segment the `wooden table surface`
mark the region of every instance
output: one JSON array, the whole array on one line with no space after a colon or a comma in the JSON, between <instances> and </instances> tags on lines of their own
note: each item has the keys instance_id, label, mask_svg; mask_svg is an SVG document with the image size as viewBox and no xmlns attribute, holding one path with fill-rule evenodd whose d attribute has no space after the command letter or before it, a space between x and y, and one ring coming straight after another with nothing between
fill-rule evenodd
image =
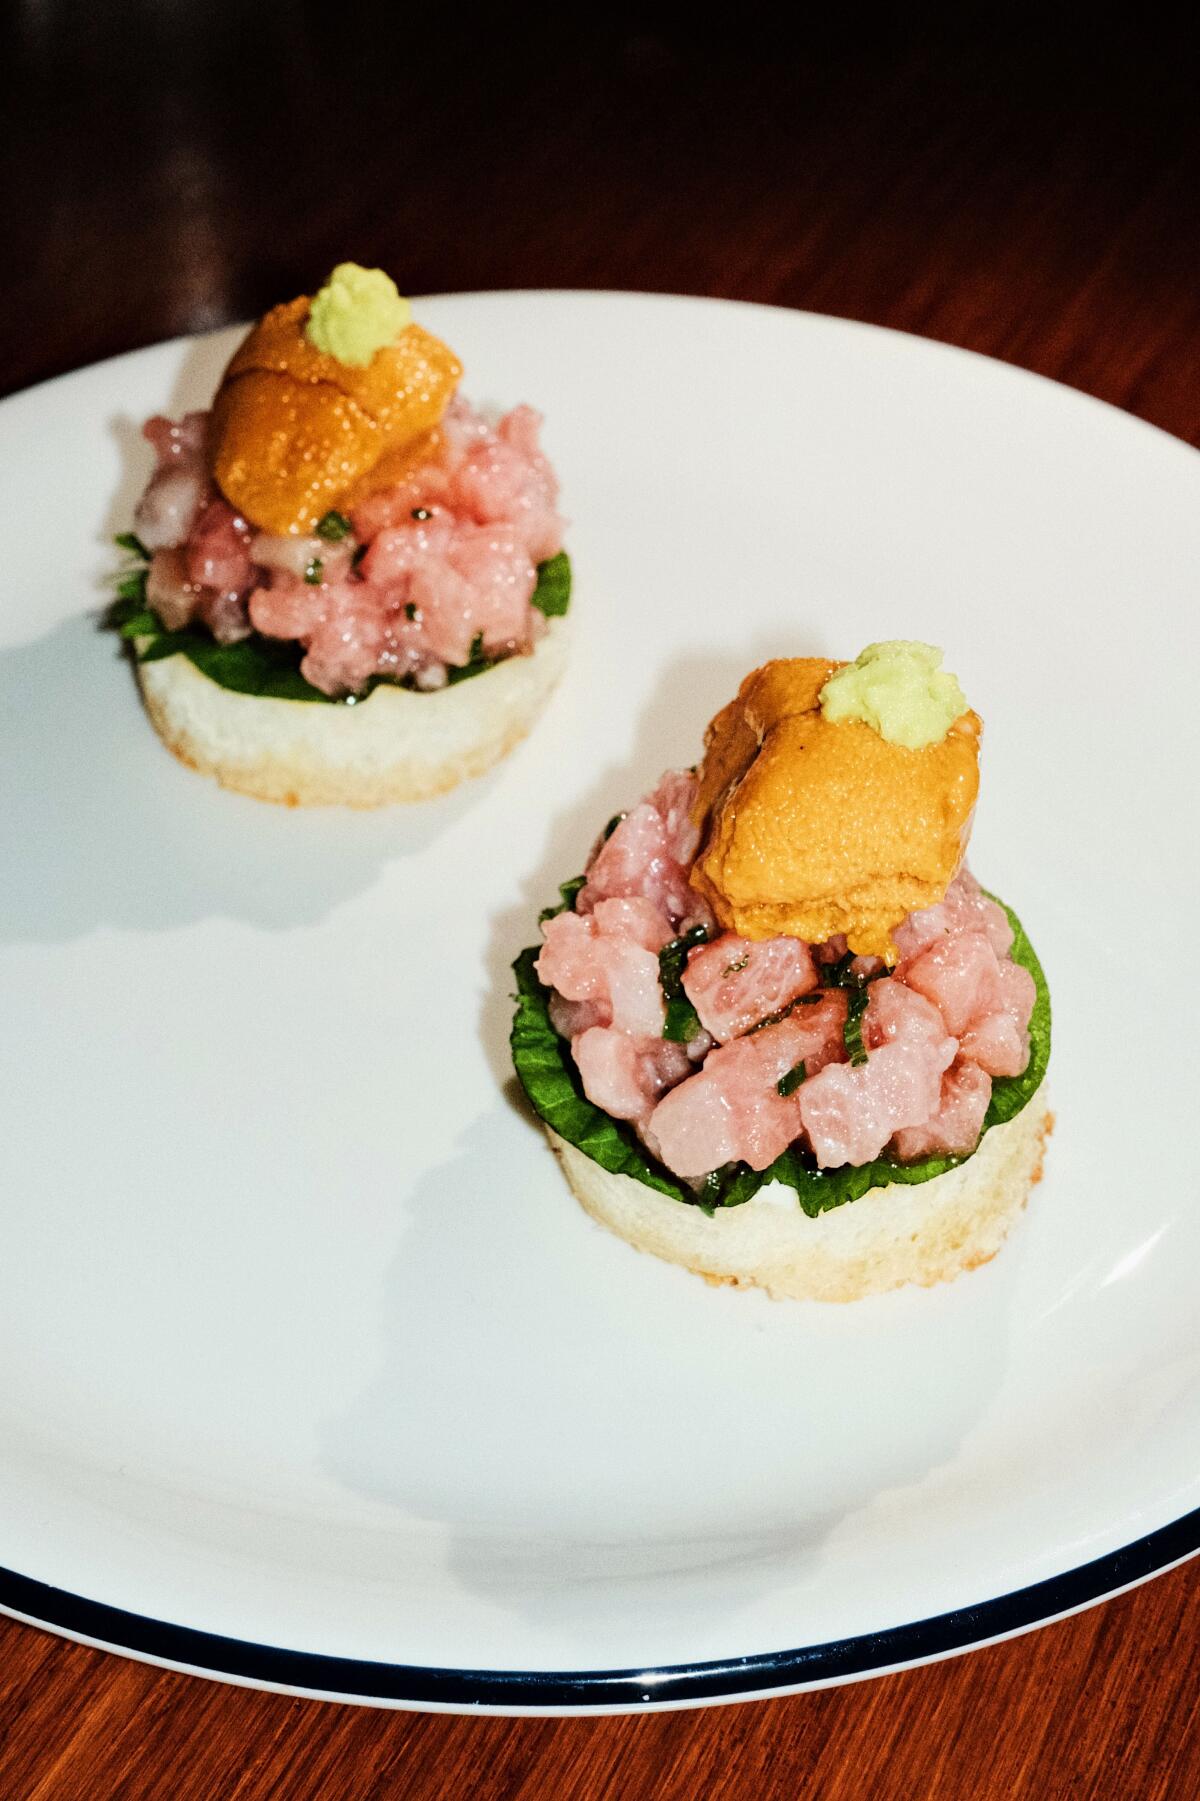
<instances>
[{"instance_id":1,"label":"wooden table surface","mask_svg":"<svg viewBox=\"0 0 1200 1801\"><path fill-rule=\"evenodd\" d=\"M724 10L720 26L649 24L631 7L545 24L531 8L480 28L392 7L210 0L204 5L8 0L0 8L6 257L0 272L0 392L168 335L215 326L308 288L340 257L388 265L409 292L538 285L652 288L767 301L870 320L973 347L1083 388L1193 442L1200 440L1200 156L1193 47L1126 25L1124 39L1023 37L940 39L895 25L863 42L805 17L785 32L754 5ZM299 1702L159 1672L6 1621L0 1624L0 1796L5 1801L338 1797L881 1796L1191 1797L1200 1792L1200 1583L1186 1566L1070 1621L948 1663L814 1695L655 1717L577 1721L457 1719Z\"/></svg>"}]
</instances>

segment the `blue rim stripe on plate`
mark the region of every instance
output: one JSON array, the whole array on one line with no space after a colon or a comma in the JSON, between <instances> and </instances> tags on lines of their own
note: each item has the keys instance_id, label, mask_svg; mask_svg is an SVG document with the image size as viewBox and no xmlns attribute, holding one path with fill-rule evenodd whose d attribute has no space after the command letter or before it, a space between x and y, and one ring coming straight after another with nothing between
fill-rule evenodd
<instances>
[{"instance_id":1,"label":"blue rim stripe on plate","mask_svg":"<svg viewBox=\"0 0 1200 1801\"><path fill-rule=\"evenodd\" d=\"M1126 1547L1064 1573L991 1600L902 1626L842 1640L729 1660L637 1670L546 1672L446 1669L335 1657L258 1644L152 1619L81 1597L0 1567L0 1607L73 1636L92 1639L156 1661L186 1665L200 1673L357 1699L470 1708L618 1707L761 1694L801 1684L849 1678L962 1650L1067 1613L1148 1577L1200 1550L1200 1507Z\"/></svg>"}]
</instances>

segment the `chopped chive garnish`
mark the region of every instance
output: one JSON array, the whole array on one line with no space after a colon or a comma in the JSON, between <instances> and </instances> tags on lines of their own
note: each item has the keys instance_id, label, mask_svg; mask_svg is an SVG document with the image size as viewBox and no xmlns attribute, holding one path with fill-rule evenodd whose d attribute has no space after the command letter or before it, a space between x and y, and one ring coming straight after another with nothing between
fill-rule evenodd
<instances>
[{"instance_id":1,"label":"chopped chive garnish","mask_svg":"<svg viewBox=\"0 0 1200 1801\"><path fill-rule=\"evenodd\" d=\"M318 536L325 541L331 543L340 542L349 535L352 529L351 521L343 514L335 510L329 510L318 522L315 529Z\"/></svg>"},{"instance_id":2,"label":"chopped chive garnish","mask_svg":"<svg viewBox=\"0 0 1200 1801\"><path fill-rule=\"evenodd\" d=\"M840 987L848 993L847 1017L843 1029L843 1039L851 1066L858 1067L868 1062L868 1053L862 1037L862 1022L869 1002L871 984L886 974L885 968L866 975L854 969L855 954L849 951L834 964L819 968L819 977L823 985L829 988Z\"/></svg>"},{"instance_id":3,"label":"chopped chive garnish","mask_svg":"<svg viewBox=\"0 0 1200 1801\"><path fill-rule=\"evenodd\" d=\"M843 1031L843 1039L851 1066L858 1067L868 1062L868 1054L862 1038L862 1024L864 1015L870 1000L869 985L849 991L847 1016Z\"/></svg>"},{"instance_id":4,"label":"chopped chive garnish","mask_svg":"<svg viewBox=\"0 0 1200 1801\"><path fill-rule=\"evenodd\" d=\"M405 615L407 620L412 621L418 619L418 609L415 603L409 601L405 606Z\"/></svg>"},{"instance_id":5,"label":"chopped chive garnish","mask_svg":"<svg viewBox=\"0 0 1200 1801\"><path fill-rule=\"evenodd\" d=\"M666 1004L666 1016L662 1037L673 1042L687 1043L702 1030L700 1020L682 988L682 978L691 949L708 940L712 933L705 924L697 924L687 932L669 942L659 951L659 966L660 982Z\"/></svg>"},{"instance_id":6,"label":"chopped chive garnish","mask_svg":"<svg viewBox=\"0 0 1200 1801\"><path fill-rule=\"evenodd\" d=\"M411 516L413 520L420 522L426 521L432 517L432 513L431 509L421 506L411 509Z\"/></svg>"},{"instance_id":7,"label":"chopped chive garnish","mask_svg":"<svg viewBox=\"0 0 1200 1801\"><path fill-rule=\"evenodd\" d=\"M781 1097L786 1098L790 1097L806 1079L806 1062L802 1059L781 1077L777 1083L777 1092Z\"/></svg>"},{"instance_id":8,"label":"chopped chive garnish","mask_svg":"<svg viewBox=\"0 0 1200 1801\"><path fill-rule=\"evenodd\" d=\"M793 1001L776 1011L765 1016L750 1027L744 1035L748 1037L757 1033L762 1030L780 1023L790 1016L797 1002Z\"/></svg>"},{"instance_id":9,"label":"chopped chive garnish","mask_svg":"<svg viewBox=\"0 0 1200 1801\"><path fill-rule=\"evenodd\" d=\"M703 1028L693 1005L682 991L667 1002L662 1037L671 1042L686 1044L699 1035Z\"/></svg>"},{"instance_id":10,"label":"chopped chive garnish","mask_svg":"<svg viewBox=\"0 0 1200 1801\"><path fill-rule=\"evenodd\" d=\"M319 585L323 577L323 563L321 559L315 557L308 564L305 570L304 581L309 585Z\"/></svg>"}]
</instances>

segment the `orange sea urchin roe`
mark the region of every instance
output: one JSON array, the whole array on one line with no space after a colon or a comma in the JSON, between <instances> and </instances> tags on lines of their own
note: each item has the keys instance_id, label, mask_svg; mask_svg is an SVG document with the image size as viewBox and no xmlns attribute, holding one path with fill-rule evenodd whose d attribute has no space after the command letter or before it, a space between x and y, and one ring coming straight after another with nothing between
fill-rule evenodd
<instances>
[{"instance_id":1,"label":"orange sea urchin roe","mask_svg":"<svg viewBox=\"0 0 1200 1801\"><path fill-rule=\"evenodd\" d=\"M915 751L888 742L863 721L829 722L820 711L819 691L840 664L819 659L773 660L752 673L707 730L696 815L703 837L691 878L723 925L755 941L785 934L816 943L844 933L853 952L895 959L890 933L909 913L940 900L963 859L977 790L980 720L972 710L961 714L940 742Z\"/></svg>"},{"instance_id":2,"label":"orange sea urchin roe","mask_svg":"<svg viewBox=\"0 0 1200 1801\"><path fill-rule=\"evenodd\" d=\"M213 468L216 479L227 499L253 524L273 534L309 533L319 519L352 491L361 496L378 465L392 469L403 463L406 446L426 452L461 375L461 366L447 346L415 324L405 328L364 367L350 367L312 345L303 332L310 300L304 296L271 310L251 332L232 358L214 401L212 417Z\"/></svg>"}]
</instances>

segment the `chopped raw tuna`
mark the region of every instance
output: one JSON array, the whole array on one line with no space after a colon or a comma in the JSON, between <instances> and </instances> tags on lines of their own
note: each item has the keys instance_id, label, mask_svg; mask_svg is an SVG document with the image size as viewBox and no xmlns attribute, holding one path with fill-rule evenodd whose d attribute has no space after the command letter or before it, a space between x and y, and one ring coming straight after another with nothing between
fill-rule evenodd
<instances>
[{"instance_id":1,"label":"chopped raw tuna","mask_svg":"<svg viewBox=\"0 0 1200 1801\"><path fill-rule=\"evenodd\" d=\"M847 953L844 938L813 946L787 936L756 942L725 931L689 951L681 981L702 1028L685 1047L661 1038L666 1015L658 958L663 946L698 922L713 927L712 915L688 882L699 836L693 820L698 785L691 772L669 772L652 794L620 819L593 850L575 909L549 920L536 970L551 991L550 1016L556 1030L569 1039L587 1096L615 1117L632 1121L653 1156L689 1182L734 1162L763 1170L790 1144L799 1144L822 1168L865 1164L887 1152L904 1162L935 1153L965 1155L977 1145L995 1077L1021 1074L1029 1058L1029 1024L1036 991L1031 975L1011 959L1012 931L1006 915L964 868L936 906L910 916L893 933L901 958L889 975L878 958L854 958L849 971L869 991L860 1027L866 1060L852 1065L845 1043L849 991L828 984Z\"/></svg>"},{"instance_id":2,"label":"chopped raw tuna","mask_svg":"<svg viewBox=\"0 0 1200 1801\"><path fill-rule=\"evenodd\" d=\"M575 1001L566 999L559 991L553 990L549 998L548 1009L551 1023L557 1033L564 1038L574 1039L591 1028L608 1024L610 1014L607 1004L592 1000Z\"/></svg>"},{"instance_id":3,"label":"chopped raw tuna","mask_svg":"<svg viewBox=\"0 0 1200 1801\"><path fill-rule=\"evenodd\" d=\"M303 581L316 564L320 565L322 580L329 582L341 580L348 575L352 566L353 551L344 544L330 544L315 536L283 536L255 532L250 543L251 560L261 571L277 571Z\"/></svg>"},{"instance_id":4,"label":"chopped raw tuna","mask_svg":"<svg viewBox=\"0 0 1200 1801\"><path fill-rule=\"evenodd\" d=\"M941 937L975 927L984 931L998 957L1006 957L1012 948L1013 933L1003 908L986 896L971 873L963 867L958 873L942 900L933 907L914 912L894 930L893 938L900 955L897 967L901 973L925 950Z\"/></svg>"},{"instance_id":5,"label":"chopped raw tuna","mask_svg":"<svg viewBox=\"0 0 1200 1801\"><path fill-rule=\"evenodd\" d=\"M984 930L974 928L940 937L905 970L904 981L913 989L926 996L939 1010L948 1030L960 1037L971 1025L1002 1008L1004 996L999 974L999 960Z\"/></svg>"},{"instance_id":6,"label":"chopped raw tuna","mask_svg":"<svg viewBox=\"0 0 1200 1801\"><path fill-rule=\"evenodd\" d=\"M1001 997L999 1008L979 1019L966 1030L961 1039L962 1054L992 1076L1015 1076L1023 1073L1028 1063L1030 1046L1028 1027L1037 993L1032 976L1020 965L1005 959L1000 962L998 974Z\"/></svg>"},{"instance_id":7,"label":"chopped raw tuna","mask_svg":"<svg viewBox=\"0 0 1200 1801\"><path fill-rule=\"evenodd\" d=\"M696 778L689 772L667 772L652 795L619 820L608 837L600 842L587 868L587 880L576 901L577 912L588 915L605 899L640 897L651 901L667 915L678 932L696 923L712 924L712 915L705 901L690 885L688 878L699 840L699 831L690 818L697 791Z\"/></svg>"},{"instance_id":8,"label":"chopped raw tuna","mask_svg":"<svg viewBox=\"0 0 1200 1801\"><path fill-rule=\"evenodd\" d=\"M787 936L754 943L729 932L690 953L682 984L705 1029L721 1043L738 1036L815 988L819 981L809 945Z\"/></svg>"},{"instance_id":9,"label":"chopped raw tuna","mask_svg":"<svg viewBox=\"0 0 1200 1801\"><path fill-rule=\"evenodd\" d=\"M146 594L148 603L168 631L183 629L193 615L199 598L193 584L189 581L182 551L174 548L161 548L153 552L148 573Z\"/></svg>"},{"instance_id":10,"label":"chopped raw tuna","mask_svg":"<svg viewBox=\"0 0 1200 1801\"><path fill-rule=\"evenodd\" d=\"M449 406L441 427L442 451L436 461L415 471L398 484L370 496L353 510L354 529L362 543L391 528L407 525L415 512L425 511L481 526L504 522L512 528L527 558L535 564L553 556L561 546L564 522L556 512L558 481L539 444L541 418L533 408L519 405L501 418L495 428L458 396Z\"/></svg>"},{"instance_id":11,"label":"chopped raw tuna","mask_svg":"<svg viewBox=\"0 0 1200 1801\"><path fill-rule=\"evenodd\" d=\"M658 1102L647 1128L662 1161L678 1175L695 1178L740 1159L759 1171L775 1160L800 1132L799 1104L808 1082L786 1096L780 1094L778 1084L803 1061L811 1079L835 1058L845 1055L841 1035L847 1011L844 991L831 991L816 1005L799 1007L786 1019L711 1051L699 1072L690 1076Z\"/></svg>"},{"instance_id":12,"label":"chopped raw tuna","mask_svg":"<svg viewBox=\"0 0 1200 1801\"><path fill-rule=\"evenodd\" d=\"M246 522L223 500L218 498L209 502L193 525L186 544L186 566L189 579L194 585L240 596L253 585L254 571L249 552L251 534Z\"/></svg>"},{"instance_id":13,"label":"chopped raw tuna","mask_svg":"<svg viewBox=\"0 0 1200 1801\"><path fill-rule=\"evenodd\" d=\"M974 1150L978 1142L991 1094L992 1078L974 1063L959 1060L942 1077L938 1110L924 1124L899 1129L890 1147L900 1161L907 1162L931 1155L965 1155Z\"/></svg>"},{"instance_id":14,"label":"chopped raw tuna","mask_svg":"<svg viewBox=\"0 0 1200 1801\"><path fill-rule=\"evenodd\" d=\"M151 552L183 546L200 514L214 492L206 455L208 413L191 413L177 423L159 415L149 420L142 431L156 453L156 468L135 511L135 531Z\"/></svg>"},{"instance_id":15,"label":"chopped raw tuna","mask_svg":"<svg viewBox=\"0 0 1200 1801\"><path fill-rule=\"evenodd\" d=\"M889 1042L932 1048L935 1057L942 1057L948 1033L942 1014L929 1000L897 978L876 979L870 986L868 1004L863 1023L863 1046L871 1053Z\"/></svg>"},{"instance_id":16,"label":"chopped raw tuna","mask_svg":"<svg viewBox=\"0 0 1200 1801\"><path fill-rule=\"evenodd\" d=\"M364 583L348 580L310 584L288 575L275 575L268 586L256 588L249 598L249 616L256 630L264 635L298 639L308 647L300 665L302 675L314 686L331 695L360 691L373 674L382 672L389 651L392 659L385 664L394 674L411 674L414 660L403 656L404 624L390 632Z\"/></svg>"},{"instance_id":17,"label":"chopped raw tuna","mask_svg":"<svg viewBox=\"0 0 1200 1801\"><path fill-rule=\"evenodd\" d=\"M946 1030L936 1007L895 979L884 978L873 984L863 1026L863 1041L869 1052L866 1062L856 1067L841 1064L826 1068L799 1090L800 1118L819 1166L861 1165L876 1158L898 1130L927 1121L939 1105L942 1075L956 1056L957 1044Z\"/></svg>"},{"instance_id":18,"label":"chopped raw tuna","mask_svg":"<svg viewBox=\"0 0 1200 1801\"><path fill-rule=\"evenodd\" d=\"M632 1036L616 1028L598 1026L588 1030L573 1042L573 1050L586 1096L613 1117L638 1121L644 1120L665 1088L685 1078L691 1066L685 1048L660 1038Z\"/></svg>"},{"instance_id":19,"label":"chopped raw tuna","mask_svg":"<svg viewBox=\"0 0 1200 1801\"><path fill-rule=\"evenodd\" d=\"M649 901L635 899L603 901L588 918L566 911L546 922L544 944L537 965L539 978L569 1001L595 1002L605 1015L601 1022L633 1035L661 1037L665 1016L665 1005L659 974L658 950L673 936L668 920Z\"/></svg>"},{"instance_id":20,"label":"chopped raw tuna","mask_svg":"<svg viewBox=\"0 0 1200 1801\"><path fill-rule=\"evenodd\" d=\"M269 637L296 640L305 648L300 670L309 682L331 696L359 693L374 676L408 681L425 690L445 686L449 668L464 666L480 653L492 659L532 651L547 626L532 602L539 564L561 549L563 523L556 510L557 480L538 443L539 416L520 406L492 425L459 398L449 407L432 460L353 510L354 539L331 545L318 537L290 538L255 532L216 492L206 456L207 413L149 421L144 432L156 451L157 466L135 514L136 530L159 564L147 599L169 630L199 620L225 642L255 630Z\"/></svg>"}]
</instances>

